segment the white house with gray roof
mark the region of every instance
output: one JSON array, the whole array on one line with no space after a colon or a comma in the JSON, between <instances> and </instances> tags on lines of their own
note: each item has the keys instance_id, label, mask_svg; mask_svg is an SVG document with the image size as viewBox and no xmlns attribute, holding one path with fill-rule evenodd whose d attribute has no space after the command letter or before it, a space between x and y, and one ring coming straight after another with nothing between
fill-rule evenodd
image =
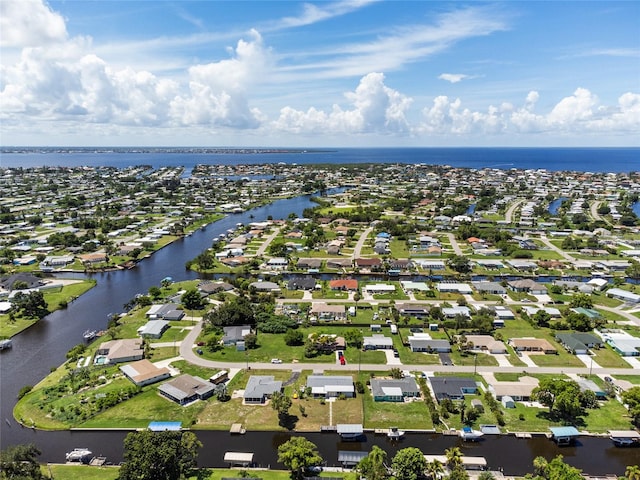
<instances>
[{"instance_id":1,"label":"white house with gray roof","mask_svg":"<svg viewBox=\"0 0 640 480\"><path fill-rule=\"evenodd\" d=\"M276 392L282 391L282 381L276 381L273 376L257 376L251 375L247 383L243 396L244 403L249 404L264 404L268 398L269 398Z\"/></svg>"},{"instance_id":2,"label":"white house with gray roof","mask_svg":"<svg viewBox=\"0 0 640 480\"><path fill-rule=\"evenodd\" d=\"M307 377L306 388L311 388L311 392L314 398L327 398L336 397L343 395L346 397L351 398L355 396L355 390L352 377L351 376L311 375Z\"/></svg>"}]
</instances>

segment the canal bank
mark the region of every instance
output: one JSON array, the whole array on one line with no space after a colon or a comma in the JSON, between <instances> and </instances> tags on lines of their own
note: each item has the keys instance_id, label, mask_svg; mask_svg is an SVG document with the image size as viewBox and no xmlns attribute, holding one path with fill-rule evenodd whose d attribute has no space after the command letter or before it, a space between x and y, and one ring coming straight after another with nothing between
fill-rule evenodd
<instances>
[{"instance_id":1,"label":"canal bank","mask_svg":"<svg viewBox=\"0 0 640 480\"><path fill-rule=\"evenodd\" d=\"M163 248L131 270L98 273L90 276L98 281L98 286L69 305L68 309L48 316L29 330L15 338L13 349L0 354L0 373L2 381L0 410L6 420L0 427L0 443L2 448L19 443L33 443L43 452L40 460L47 462L61 462L65 453L79 446L90 448L94 454L106 456L110 461L116 463L122 460L122 444L127 431L79 431L45 432L21 427L11 420L17 393L25 385L34 385L47 375L52 367L63 363L67 351L82 341L82 331L103 329L112 314L120 312L125 304L137 293L146 293L150 286L159 285L163 278L170 276L179 281L197 278L197 274L184 268L186 263L211 245L211 239L241 223L266 220L270 216L274 218L286 218L291 212L301 215L304 209L313 206L309 196L275 202L245 213L229 216ZM585 437L574 447L559 448L546 438L518 439L511 437L488 438L481 442L463 444L458 438L429 434L408 434L404 440L394 444L379 436L367 435L364 442L340 442L335 434L305 433L305 437L317 444L328 465L336 465L338 450L370 451L372 445L378 445L392 455L400 448L416 446L426 454L441 454L448 447L460 445L465 455L486 457L490 467L501 468L507 473L517 474L529 471L533 458L540 455L551 458L559 453L564 455L569 463L591 474L623 473L626 465L638 462L637 451L615 448L608 439ZM204 445L199 460L201 466L224 467L223 456L225 451L254 451L256 463L265 466L277 466L277 447L291 436L285 432L250 432L241 436L232 436L227 432L195 431Z\"/></svg>"}]
</instances>

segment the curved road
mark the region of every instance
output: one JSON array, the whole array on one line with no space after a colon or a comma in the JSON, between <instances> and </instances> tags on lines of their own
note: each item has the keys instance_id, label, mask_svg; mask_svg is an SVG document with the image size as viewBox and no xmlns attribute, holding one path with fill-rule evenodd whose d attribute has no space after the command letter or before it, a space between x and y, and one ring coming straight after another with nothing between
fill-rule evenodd
<instances>
[{"instance_id":1,"label":"curved road","mask_svg":"<svg viewBox=\"0 0 640 480\"><path fill-rule=\"evenodd\" d=\"M201 330L202 325L200 320L180 344L180 356L188 362L199 366L216 369L242 368L245 363L229 362L222 362L205 359L195 353L193 349L195 341ZM518 373L527 371L529 367L479 366L455 366L429 365L410 365L404 364L400 366L403 370L420 371L432 371L456 373L511 372ZM317 363L305 363L285 363L281 364L261 363L251 363L252 367L261 369L282 370L312 370L316 372L341 370L352 371L357 366L353 364L343 367L337 364ZM634 371L629 368L598 368L576 367L565 368L559 367L536 367L534 372L539 373L591 374L612 375L624 375ZM394 365L380 364L358 364L358 370L377 371L388 371Z\"/></svg>"},{"instance_id":2,"label":"curved road","mask_svg":"<svg viewBox=\"0 0 640 480\"><path fill-rule=\"evenodd\" d=\"M525 202L525 199L519 199L512 203L507 210L505 214L505 221L509 223L512 223L512 219L515 211L521 204Z\"/></svg>"}]
</instances>

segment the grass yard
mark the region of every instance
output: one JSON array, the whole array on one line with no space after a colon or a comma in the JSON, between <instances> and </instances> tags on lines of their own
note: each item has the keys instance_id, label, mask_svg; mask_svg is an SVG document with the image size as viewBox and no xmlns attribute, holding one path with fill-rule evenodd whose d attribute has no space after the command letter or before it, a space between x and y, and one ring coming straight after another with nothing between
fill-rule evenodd
<instances>
[{"instance_id":1,"label":"grass yard","mask_svg":"<svg viewBox=\"0 0 640 480\"><path fill-rule=\"evenodd\" d=\"M140 394L101 413L78 426L82 428L146 428L151 421L169 420L182 422L183 427L190 427L196 423L198 415L207 402L196 402L188 406L183 407L160 395L157 390L158 385L150 385Z\"/></svg>"},{"instance_id":2,"label":"grass yard","mask_svg":"<svg viewBox=\"0 0 640 480\"><path fill-rule=\"evenodd\" d=\"M119 473L119 467L113 466L94 467L86 465L73 465L53 464L41 465L41 469L44 474L56 480L117 480Z\"/></svg>"},{"instance_id":3,"label":"grass yard","mask_svg":"<svg viewBox=\"0 0 640 480\"><path fill-rule=\"evenodd\" d=\"M640 375L615 375L615 379L627 381L635 385L640 385Z\"/></svg>"},{"instance_id":4,"label":"grass yard","mask_svg":"<svg viewBox=\"0 0 640 480\"><path fill-rule=\"evenodd\" d=\"M544 367L550 366L551 367L583 367L586 365L573 355L569 354L562 349L562 352L559 348L558 355L553 355L539 354L529 355L529 357L537 366Z\"/></svg>"},{"instance_id":5,"label":"grass yard","mask_svg":"<svg viewBox=\"0 0 640 480\"><path fill-rule=\"evenodd\" d=\"M471 366L475 365L480 366L498 366L498 362L496 358L489 354L478 353L478 354L460 352L457 348L453 348L451 353L449 354L455 366Z\"/></svg>"},{"instance_id":6,"label":"grass yard","mask_svg":"<svg viewBox=\"0 0 640 480\"><path fill-rule=\"evenodd\" d=\"M591 352L594 353L593 360L594 362L603 367L610 368L631 368L631 366L618 354L608 345L603 348L595 349L591 349Z\"/></svg>"},{"instance_id":7,"label":"grass yard","mask_svg":"<svg viewBox=\"0 0 640 480\"><path fill-rule=\"evenodd\" d=\"M85 293L96 285L96 280L88 280L84 281L80 281L54 289L47 290L43 290L44 298L47 304L47 308L51 312L62 308L60 304L70 303L75 299ZM35 324L39 319L35 319L18 317L11 323L9 314L2 314L0 317L0 338L9 338L17 334Z\"/></svg>"}]
</instances>

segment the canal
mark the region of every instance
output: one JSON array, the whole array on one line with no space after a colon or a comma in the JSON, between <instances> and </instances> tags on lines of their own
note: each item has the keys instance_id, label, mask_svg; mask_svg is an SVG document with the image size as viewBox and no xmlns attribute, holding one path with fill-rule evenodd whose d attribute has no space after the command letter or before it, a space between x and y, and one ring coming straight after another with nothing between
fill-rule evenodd
<instances>
[{"instance_id":1,"label":"canal","mask_svg":"<svg viewBox=\"0 0 640 480\"><path fill-rule=\"evenodd\" d=\"M0 353L0 409L3 419L0 423L0 445L3 449L12 444L33 443L43 452L39 460L46 462L60 462L64 460L64 453L76 447L85 447L115 463L122 462L124 431L71 431L49 432L20 427L13 419L12 411L18 391L25 385L34 385L46 376L52 368L64 363L66 351L82 341L82 333L88 329L104 329L110 314L121 312L125 303L138 293L146 293L151 286L159 285L163 278L170 276L177 281L197 278L196 274L185 269L185 263L210 246L212 239L241 223L245 224L272 218L286 218L291 212L301 216L303 209L313 206L309 195L292 199L280 200L245 213L229 216L165 247L131 270L108 272L92 275L98 282L96 287L70 304L67 309L52 313L29 329L13 339L13 348ZM356 450L369 451L374 444L383 447L391 456L401 447L416 446L428 454L442 454L446 448L460 444L465 455L485 456L490 467L503 469L508 474L523 474L531 470L532 459L540 455L550 459L560 452L569 463L593 475L622 474L627 465L640 463L640 450L615 448L608 439L584 437L577 446L560 448L546 438L518 439L509 436L487 437L483 442L462 444L458 438L432 434L408 434L401 443L389 443L385 437L368 434L366 442L340 443L336 434L326 433L303 434L317 445L327 465L336 465L338 450ZM276 466L277 446L289 439L289 434L276 432L249 432L245 435L231 436L228 432L200 431L196 433L204 445L199 458L199 466L222 467L224 451L250 451L255 453L255 462L263 466Z\"/></svg>"}]
</instances>

